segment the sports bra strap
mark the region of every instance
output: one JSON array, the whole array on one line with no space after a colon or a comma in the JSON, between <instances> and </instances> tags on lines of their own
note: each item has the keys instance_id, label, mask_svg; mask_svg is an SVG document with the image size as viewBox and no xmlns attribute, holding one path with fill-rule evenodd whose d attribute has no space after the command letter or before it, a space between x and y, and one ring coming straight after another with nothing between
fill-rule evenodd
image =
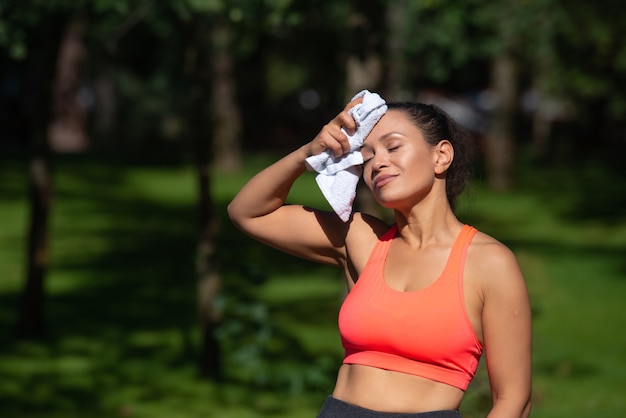
<instances>
[{"instance_id":1,"label":"sports bra strap","mask_svg":"<svg viewBox=\"0 0 626 418\"><path fill-rule=\"evenodd\" d=\"M443 271L457 278L463 277L464 266L468 249L471 241L477 230L470 225L464 225L453 245L445 267ZM382 235L376 243L371 253L366 266L375 262L383 261L386 257L393 239L397 232L397 225L393 224L389 230Z\"/></svg>"},{"instance_id":2,"label":"sports bra strap","mask_svg":"<svg viewBox=\"0 0 626 418\"><path fill-rule=\"evenodd\" d=\"M387 256L388 250L397 231L397 226L398 225L394 224L377 240L373 249L371 253L367 265L374 261Z\"/></svg>"},{"instance_id":3,"label":"sports bra strap","mask_svg":"<svg viewBox=\"0 0 626 418\"><path fill-rule=\"evenodd\" d=\"M467 225L464 225L452 248L444 271L454 277L462 278L463 275L467 252L472 239L477 230L471 226Z\"/></svg>"}]
</instances>

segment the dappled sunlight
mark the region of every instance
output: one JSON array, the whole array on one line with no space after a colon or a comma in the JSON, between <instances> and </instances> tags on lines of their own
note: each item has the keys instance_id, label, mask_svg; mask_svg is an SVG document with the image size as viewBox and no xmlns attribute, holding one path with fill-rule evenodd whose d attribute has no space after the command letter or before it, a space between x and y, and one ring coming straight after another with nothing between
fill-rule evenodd
<instances>
[{"instance_id":1,"label":"dappled sunlight","mask_svg":"<svg viewBox=\"0 0 626 418\"><path fill-rule=\"evenodd\" d=\"M184 411L188 417L210 415L216 408L232 418L264 416L289 417L302 408L312 417L332 386L342 355L335 319L346 288L339 270L300 260L250 240L223 218L217 251L223 280L221 303L225 318L218 333L223 345L224 382L218 384L198 379L196 357L200 337L196 323L193 260L195 245L192 177L189 170L181 167L135 168L100 162L78 160L57 165L58 193L53 219L47 311L48 336L42 341L14 343L4 333L0 357L0 390L2 415L48 410L51 416L167 416ZM553 403L570 404L572 413L596 410L611 411L623 407L624 341L615 330L621 327L626 284L624 225L617 218L609 229L603 222L576 222L560 214L561 204L545 200L546 189L526 189L494 194L477 183L470 200L462 204L460 219L498 237L515 251L527 280L532 301L535 333L535 407L542 417L555 410ZM0 284L0 324L5 331L12 328L22 273L13 262L23 256L14 241L23 239L15 224L0 231L0 265L14 277ZM469 418L490 405L488 382L483 362L462 408ZM249 172L220 175L218 201L220 214ZM9 193L0 211L1 219L17 219L25 204L23 195ZM576 388L584 388L587 404L577 404L567 400L577 393ZM306 187L312 204L322 199L313 181ZM20 190L19 186L6 183L1 190ZM19 181L19 175L5 173L5 178ZM572 199L571 191L563 190L562 199ZM153 178L160 186L148 186ZM600 386L587 381L602 381Z\"/></svg>"}]
</instances>

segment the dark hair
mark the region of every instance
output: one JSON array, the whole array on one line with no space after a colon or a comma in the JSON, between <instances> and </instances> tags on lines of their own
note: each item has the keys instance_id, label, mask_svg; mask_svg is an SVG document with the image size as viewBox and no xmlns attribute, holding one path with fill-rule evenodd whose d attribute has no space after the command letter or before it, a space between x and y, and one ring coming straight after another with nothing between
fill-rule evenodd
<instances>
[{"instance_id":1,"label":"dark hair","mask_svg":"<svg viewBox=\"0 0 626 418\"><path fill-rule=\"evenodd\" d=\"M399 110L409 117L421 132L426 142L434 146L442 140L447 140L451 143L454 150L454 158L446 173L446 195L451 208L455 210L457 198L463 191L469 182L471 171L471 164L473 149L470 134L440 108L435 105L409 102L393 102L387 104L389 110Z\"/></svg>"}]
</instances>

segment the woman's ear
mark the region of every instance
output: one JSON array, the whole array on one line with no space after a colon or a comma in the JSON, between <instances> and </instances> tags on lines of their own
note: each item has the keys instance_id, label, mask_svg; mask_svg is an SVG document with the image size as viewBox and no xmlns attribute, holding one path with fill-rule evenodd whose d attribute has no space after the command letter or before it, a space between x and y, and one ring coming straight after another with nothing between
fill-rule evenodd
<instances>
[{"instance_id":1,"label":"woman's ear","mask_svg":"<svg viewBox=\"0 0 626 418\"><path fill-rule=\"evenodd\" d=\"M447 140L441 140L435 147L435 174L443 174L449 167L453 160L454 156L454 150L451 143Z\"/></svg>"}]
</instances>

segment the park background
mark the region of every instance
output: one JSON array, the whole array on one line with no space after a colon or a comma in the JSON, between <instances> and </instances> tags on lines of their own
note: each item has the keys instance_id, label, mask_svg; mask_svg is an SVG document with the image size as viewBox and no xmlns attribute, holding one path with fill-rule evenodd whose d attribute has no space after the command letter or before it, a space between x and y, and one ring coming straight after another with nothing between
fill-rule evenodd
<instances>
[{"instance_id":1,"label":"park background","mask_svg":"<svg viewBox=\"0 0 626 418\"><path fill-rule=\"evenodd\" d=\"M224 207L248 178L275 159L309 140L358 91L365 87L390 100L419 100L439 104L473 132L478 151L474 182L459 207L459 218L500 239L516 252L528 283L534 316L533 416L538 418L626 416L626 163L626 31L624 2L605 0L421 0L417 1L231 0L0 0L0 417L145 417L302 418L315 416L332 386L342 355L335 319L344 293L340 272L281 254L243 236L228 221ZM482 364L461 408L465 418L485 416L490 404L488 381ZM302 178L289 200L327 208L310 172ZM375 210L365 197L356 203L365 210Z\"/></svg>"}]
</instances>

